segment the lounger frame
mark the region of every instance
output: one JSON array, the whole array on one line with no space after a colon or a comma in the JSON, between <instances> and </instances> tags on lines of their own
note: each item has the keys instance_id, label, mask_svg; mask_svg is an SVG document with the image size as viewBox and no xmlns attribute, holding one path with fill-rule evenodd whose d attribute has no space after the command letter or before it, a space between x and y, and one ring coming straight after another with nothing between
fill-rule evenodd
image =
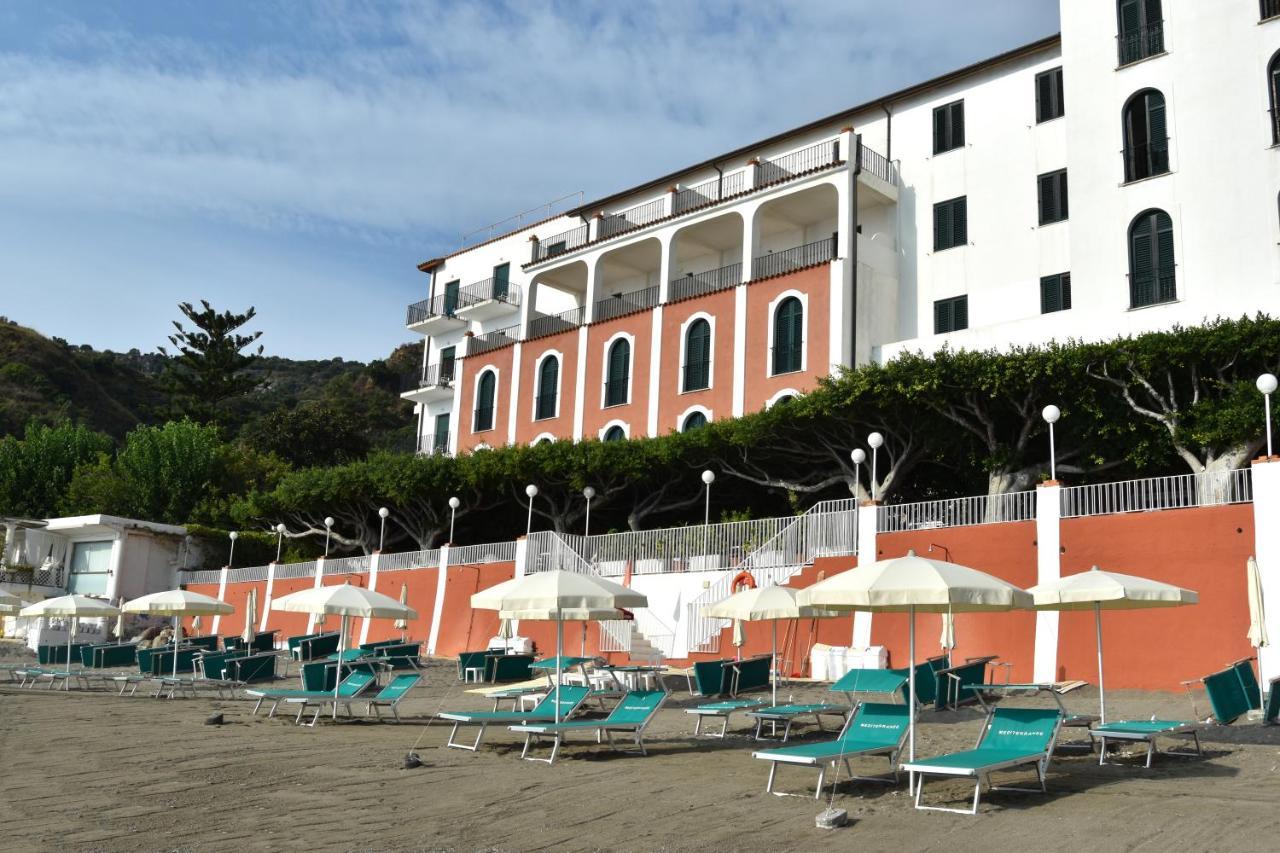
<instances>
[{"instance_id":1,"label":"lounger frame","mask_svg":"<svg viewBox=\"0 0 1280 853\"><path fill-rule=\"evenodd\" d=\"M666 690L644 719L637 723L610 723L602 719L597 726L579 726L575 730L596 733L597 744L602 743L602 736L612 751L638 753L642 756L648 756L644 743L644 732L666 701L670 694ZM521 758L525 760L554 764L567 734L566 730L558 729L550 732L530 731L531 726L510 727L516 731L523 731L526 736ZM553 739L551 754L545 758L529 755L530 750L537 742L548 738ZM631 734L634 745L631 749L620 748L612 735L616 734Z\"/></svg>"},{"instance_id":2,"label":"lounger frame","mask_svg":"<svg viewBox=\"0 0 1280 853\"><path fill-rule=\"evenodd\" d=\"M765 792L780 796L806 796L773 790L779 763L801 766L817 767L819 772L814 798L821 798L828 766L835 767L838 762L843 762L849 779L855 781L868 781L895 784L900 780L898 762L910 730L904 729L895 745L884 747L843 752L839 755L818 757L794 755L776 755L766 751L753 753L753 757L771 762ZM886 756L890 764L890 775L856 775L849 763L849 758ZM843 737L856 714L856 710L847 719L837 738Z\"/></svg>"},{"instance_id":3,"label":"lounger frame","mask_svg":"<svg viewBox=\"0 0 1280 853\"><path fill-rule=\"evenodd\" d=\"M1128 732L1096 729L1090 731L1091 736L1097 738L1100 744L1099 755L1099 765L1106 764L1108 741L1138 742L1143 741L1147 743L1144 768L1151 768L1154 756L1159 752L1156 743L1157 737L1191 737L1194 744L1194 752L1186 750L1165 749L1164 754L1188 757L1202 757L1203 753L1198 735L1201 725L1197 723L1189 723L1157 731L1142 732L1136 731Z\"/></svg>"}]
</instances>

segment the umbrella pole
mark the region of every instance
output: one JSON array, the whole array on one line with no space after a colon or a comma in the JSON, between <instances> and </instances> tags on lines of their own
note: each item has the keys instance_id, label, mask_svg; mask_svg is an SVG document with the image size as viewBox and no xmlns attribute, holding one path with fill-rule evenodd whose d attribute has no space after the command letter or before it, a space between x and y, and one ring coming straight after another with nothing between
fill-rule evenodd
<instances>
[{"instance_id":1,"label":"umbrella pole","mask_svg":"<svg viewBox=\"0 0 1280 853\"><path fill-rule=\"evenodd\" d=\"M909 605L908 613L909 617L909 756L909 762L914 762L915 758L916 695L915 644L915 612L914 605ZM915 794L915 779L913 771L909 775L909 794Z\"/></svg>"},{"instance_id":2,"label":"umbrella pole","mask_svg":"<svg viewBox=\"0 0 1280 853\"><path fill-rule=\"evenodd\" d=\"M553 689L554 705L554 720L557 725L560 721L560 691L562 680L563 650L563 621L557 618L557 646L556 669L556 684ZM559 617L559 611L556 616Z\"/></svg>"},{"instance_id":3,"label":"umbrella pole","mask_svg":"<svg viewBox=\"0 0 1280 853\"><path fill-rule=\"evenodd\" d=\"M340 634L338 658L335 676L334 698L332 719L336 722L337 716L337 708L342 671L345 647L345 642L348 616L344 613L341 617L340 626Z\"/></svg>"},{"instance_id":4,"label":"umbrella pole","mask_svg":"<svg viewBox=\"0 0 1280 853\"><path fill-rule=\"evenodd\" d=\"M67 663L66 661L68 677L71 671L71 657L72 641L78 621L78 617L72 616L68 621ZM64 679L64 686L69 689L70 678Z\"/></svg>"},{"instance_id":5,"label":"umbrella pole","mask_svg":"<svg viewBox=\"0 0 1280 853\"><path fill-rule=\"evenodd\" d=\"M777 619L772 620L772 645L771 668L772 696L772 706L777 707L777 676L778 672L777 661Z\"/></svg>"},{"instance_id":6,"label":"umbrella pole","mask_svg":"<svg viewBox=\"0 0 1280 853\"><path fill-rule=\"evenodd\" d=\"M180 615L175 614L173 618L174 624L174 653L173 676L176 680L178 669L178 647L180 628Z\"/></svg>"},{"instance_id":7,"label":"umbrella pole","mask_svg":"<svg viewBox=\"0 0 1280 853\"><path fill-rule=\"evenodd\" d=\"M1101 622L1101 611L1100 602L1094 602L1096 640L1098 660L1098 673L1100 704L1100 724L1105 724L1106 720L1103 666L1103 644Z\"/></svg>"}]
</instances>

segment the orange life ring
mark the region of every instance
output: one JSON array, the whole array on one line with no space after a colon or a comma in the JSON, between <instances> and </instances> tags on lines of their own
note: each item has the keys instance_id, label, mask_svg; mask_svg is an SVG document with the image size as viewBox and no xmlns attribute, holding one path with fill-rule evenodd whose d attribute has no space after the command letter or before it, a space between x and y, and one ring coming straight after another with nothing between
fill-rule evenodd
<instances>
[{"instance_id":1,"label":"orange life ring","mask_svg":"<svg viewBox=\"0 0 1280 853\"><path fill-rule=\"evenodd\" d=\"M743 571L734 577L731 583L731 592L736 593L745 589L755 589L757 585L753 575L747 571Z\"/></svg>"}]
</instances>

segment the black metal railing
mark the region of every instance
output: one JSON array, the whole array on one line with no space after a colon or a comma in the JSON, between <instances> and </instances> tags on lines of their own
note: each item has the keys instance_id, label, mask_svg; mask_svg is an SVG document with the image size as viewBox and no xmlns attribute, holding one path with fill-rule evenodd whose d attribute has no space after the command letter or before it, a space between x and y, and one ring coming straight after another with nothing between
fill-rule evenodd
<instances>
[{"instance_id":1,"label":"black metal railing","mask_svg":"<svg viewBox=\"0 0 1280 853\"><path fill-rule=\"evenodd\" d=\"M1260 19L1264 21L1274 17L1280 16L1280 0L1260 0Z\"/></svg>"},{"instance_id":2,"label":"black metal railing","mask_svg":"<svg viewBox=\"0 0 1280 853\"><path fill-rule=\"evenodd\" d=\"M1130 31L1121 33L1117 36L1119 65L1124 66L1164 52L1163 29L1163 22L1155 22Z\"/></svg>"},{"instance_id":3,"label":"black metal railing","mask_svg":"<svg viewBox=\"0 0 1280 853\"><path fill-rule=\"evenodd\" d=\"M740 171L724 175L694 186L677 191L672 197L672 215L679 215L720 201L743 192L746 184L746 170Z\"/></svg>"},{"instance_id":4,"label":"black metal railing","mask_svg":"<svg viewBox=\"0 0 1280 853\"><path fill-rule=\"evenodd\" d=\"M433 316L453 316L459 304L458 293L446 293L407 306L406 325L412 325L420 323Z\"/></svg>"},{"instance_id":5,"label":"black metal railing","mask_svg":"<svg viewBox=\"0 0 1280 853\"><path fill-rule=\"evenodd\" d=\"M616 378L611 378L605 381L605 398L604 403L606 407L626 404L628 400L630 381L630 376Z\"/></svg>"},{"instance_id":6,"label":"black metal railing","mask_svg":"<svg viewBox=\"0 0 1280 853\"><path fill-rule=\"evenodd\" d=\"M659 302L660 289L656 286L621 294L617 294L595 301L592 317L593 322L598 322L638 311L655 307Z\"/></svg>"},{"instance_id":7,"label":"black metal railing","mask_svg":"<svg viewBox=\"0 0 1280 853\"><path fill-rule=\"evenodd\" d=\"M1169 138L1130 145L1123 151L1126 183L1169 172Z\"/></svg>"},{"instance_id":8,"label":"black metal railing","mask_svg":"<svg viewBox=\"0 0 1280 853\"><path fill-rule=\"evenodd\" d=\"M755 186L759 187L787 180L797 176L840 163L839 139L814 144L802 149L767 160L761 159L757 166Z\"/></svg>"},{"instance_id":9,"label":"black metal railing","mask_svg":"<svg viewBox=\"0 0 1280 853\"><path fill-rule=\"evenodd\" d=\"M519 326L518 324L471 337L467 355L473 355L516 343L519 338Z\"/></svg>"},{"instance_id":10,"label":"black metal railing","mask_svg":"<svg viewBox=\"0 0 1280 853\"><path fill-rule=\"evenodd\" d=\"M28 571L17 571L7 568L0 571L0 583L5 583L19 585L34 585L60 588L65 590L62 568L48 569L36 567Z\"/></svg>"},{"instance_id":11,"label":"black metal railing","mask_svg":"<svg viewBox=\"0 0 1280 853\"><path fill-rule=\"evenodd\" d=\"M590 230L588 225L584 224L568 231L532 243L532 254L531 263L536 263L579 248L588 243L590 238Z\"/></svg>"},{"instance_id":12,"label":"black metal railing","mask_svg":"<svg viewBox=\"0 0 1280 853\"><path fill-rule=\"evenodd\" d=\"M892 163L877 152L864 145L859 145L858 153L860 171L873 175L888 183L895 183L893 173Z\"/></svg>"},{"instance_id":13,"label":"black metal railing","mask_svg":"<svg viewBox=\"0 0 1280 853\"><path fill-rule=\"evenodd\" d=\"M439 455L448 453L450 433L446 431L418 436L416 451L420 454L429 455Z\"/></svg>"},{"instance_id":14,"label":"black metal railing","mask_svg":"<svg viewBox=\"0 0 1280 853\"><path fill-rule=\"evenodd\" d=\"M464 307L487 301L499 301L515 306L520 305L522 292L520 287L507 279L495 278L490 278L483 281L471 284L461 289L459 293L459 306Z\"/></svg>"},{"instance_id":15,"label":"black metal railing","mask_svg":"<svg viewBox=\"0 0 1280 853\"><path fill-rule=\"evenodd\" d=\"M789 249L754 258L752 265L752 279L756 280L781 275L830 261L836 257L836 249L837 235L833 233L831 237Z\"/></svg>"},{"instance_id":16,"label":"black metal railing","mask_svg":"<svg viewBox=\"0 0 1280 853\"><path fill-rule=\"evenodd\" d=\"M599 222L597 239L603 239L631 231L668 216L665 196L617 213L605 215Z\"/></svg>"},{"instance_id":17,"label":"black metal railing","mask_svg":"<svg viewBox=\"0 0 1280 853\"><path fill-rule=\"evenodd\" d=\"M1171 272L1154 275L1131 276L1130 282L1131 292L1131 307L1135 308L1169 302L1176 300L1176 274Z\"/></svg>"},{"instance_id":18,"label":"black metal railing","mask_svg":"<svg viewBox=\"0 0 1280 853\"><path fill-rule=\"evenodd\" d=\"M452 384L454 378L456 359L440 363L430 364L425 368L419 383L420 387L442 386L446 387Z\"/></svg>"},{"instance_id":19,"label":"black metal railing","mask_svg":"<svg viewBox=\"0 0 1280 853\"><path fill-rule=\"evenodd\" d=\"M582 325L584 317L584 310L581 306L555 315L538 315L530 318L525 340L544 336L576 328Z\"/></svg>"},{"instance_id":20,"label":"black metal railing","mask_svg":"<svg viewBox=\"0 0 1280 853\"><path fill-rule=\"evenodd\" d=\"M668 300L674 301L730 288L742 282L742 263L734 263L719 268L697 274L689 273L684 276L672 279L669 284Z\"/></svg>"}]
</instances>

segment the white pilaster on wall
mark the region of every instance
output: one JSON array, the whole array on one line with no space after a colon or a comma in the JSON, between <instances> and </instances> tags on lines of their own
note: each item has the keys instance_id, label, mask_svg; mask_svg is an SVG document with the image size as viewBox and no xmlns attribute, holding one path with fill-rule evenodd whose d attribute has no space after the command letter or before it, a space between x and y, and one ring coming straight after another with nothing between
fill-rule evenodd
<instances>
[{"instance_id":1,"label":"white pilaster on wall","mask_svg":"<svg viewBox=\"0 0 1280 853\"><path fill-rule=\"evenodd\" d=\"M316 560L313 588L318 588L322 585L323 573L325 558L322 557ZM315 622L315 614L309 614L308 619L307 628L305 633L310 634L314 632Z\"/></svg>"},{"instance_id":2,"label":"white pilaster on wall","mask_svg":"<svg viewBox=\"0 0 1280 853\"><path fill-rule=\"evenodd\" d=\"M427 645L428 655L435 655L439 633L441 617L443 612L447 587L447 574L449 545L447 544L439 548L439 556L437 585Z\"/></svg>"},{"instance_id":3,"label":"white pilaster on wall","mask_svg":"<svg viewBox=\"0 0 1280 853\"><path fill-rule=\"evenodd\" d=\"M268 567L265 591L261 607L261 612L258 631L266 631L272 602L275 576L277 563L273 560Z\"/></svg>"},{"instance_id":4,"label":"white pilaster on wall","mask_svg":"<svg viewBox=\"0 0 1280 853\"><path fill-rule=\"evenodd\" d=\"M1058 580L1061 575L1061 486L1054 481L1039 485L1036 494L1037 585ZM1033 680L1040 683L1055 682L1056 677L1060 614L1056 611L1041 611L1036 613L1036 627L1034 651Z\"/></svg>"},{"instance_id":5,"label":"white pilaster on wall","mask_svg":"<svg viewBox=\"0 0 1280 853\"><path fill-rule=\"evenodd\" d=\"M589 324L594 321L594 312L596 303L598 300L597 289L599 274L600 255L586 259L587 273L587 281L584 295L583 314L583 324Z\"/></svg>"},{"instance_id":6,"label":"white pilaster on wall","mask_svg":"<svg viewBox=\"0 0 1280 853\"><path fill-rule=\"evenodd\" d=\"M229 566L224 566L220 571L218 593L217 598L222 601L225 601L226 588ZM219 631L221 617L221 613L213 617L211 628L211 632L216 635Z\"/></svg>"},{"instance_id":7,"label":"white pilaster on wall","mask_svg":"<svg viewBox=\"0 0 1280 853\"><path fill-rule=\"evenodd\" d=\"M573 441L580 441L583 436L583 432L586 386L586 373L588 354L588 327L584 325L578 328L577 343L577 354L575 376L574 412L573 421Z\"/></svg>"},{"instance_id":8,"label":"white pilaster on wall","mask_svg":"<svg viewBox=\"0 0 1280 853\"><path fill-rule=\"evenodd\" d=\"M842 180L838 188L837 237L837 262L832 264L830 321L832 338L830 356L833 366L840 365L854 366L858 355L854 350L854 335L858 320L854 315L854 297L857 279L857 201L858 183L854 171L850 168L841 173Z\"/></svg>"},{"instance_id":9,"label":"white pilaster on wall","mask_svg":"<svg viewBox=\"0 0 1280 853\"><path fill-rule=\"evenodd\" d=\"M877 541L878 503L873 501L865 501L859 508L856 516L857 522L857 554L859 567L868 565L878 559ZM851 644L854 648L868 648L871 644L873 614L868 612L855 612L854 617Z\"/></svg>"},{"instance_id":10,"label":"white pilaster on wall","mask_svg":"<svg viewBox=\"0 0 1280 853\"><path fill-rule=\"evenodd\" d=\"M753 260L758 250L759 240L757 219L760 207L758 203L744 207L741 212L743 219L743 236L741 266L741 281L745 283L750 281L752 277Z\"/></svg>"},{"instance_id":11,"label":"white pilaster on wall","mask_svg":"<svg viewBox=\"0 0 1280 853\"><path fill-rule=\"evenodd\" d=\"M1280 533L1275 522L1280 516L1280 458L1272 457L1270 461L1255 460L1251 468L1255 535L1255 555L1260 571L1264 604L1264 618L1271 645L1259 649L1259 669L1263 684L1280 675Z\"/></svg>"},{"instance_id":12,"label":"white pilaster on wall","mask_svg":"<svg viewBox=\"0 0 1280 853\"><path fill-rule=\"evenodd\" d=\"M517 419L519 404L519 395L523 344L517 341L513 347L511 376L507 379L510 390L510 396L508 410L507 444L514 444L516 440Z\"/></svg>"},{"instance_id":13,"label":"white pilaster on wall","mask_svg":"<svg viewBox=\"0 0 1280 853\"><path fill-rule=\"evenodd\" d=\"M370 561L369 590L376 591L379 568L380 552L375 551L371 557ZM360 635L360 645L368 642L368 635L370 623L370 619L364 617Z\"/></svg>"},{"instance_id":14,"label":"white pilaster on wall","mask_svg":"<svg viewBox=\"0 0 1280 853\"><path fill-rule=\"evenodd\" d=\"M648 389L646 433L650 437L659 435L659 417L662 341L663 306L660 304L653 309L651 327L649 376ZM662 285L665 293L666 283Z\"/></svg>"},{"instance_id":15,"label":"white pilaster on wall","mask_svg":"<svg viewBox=\"0 0 1280 853\"><path fill-rule=\"evenodd\" d=\"M739 283L734 289L734 325L732 408L732 416L739 417L745 413L745 380L747 341L747 286Z\"/></svg>"}]
</instances>

